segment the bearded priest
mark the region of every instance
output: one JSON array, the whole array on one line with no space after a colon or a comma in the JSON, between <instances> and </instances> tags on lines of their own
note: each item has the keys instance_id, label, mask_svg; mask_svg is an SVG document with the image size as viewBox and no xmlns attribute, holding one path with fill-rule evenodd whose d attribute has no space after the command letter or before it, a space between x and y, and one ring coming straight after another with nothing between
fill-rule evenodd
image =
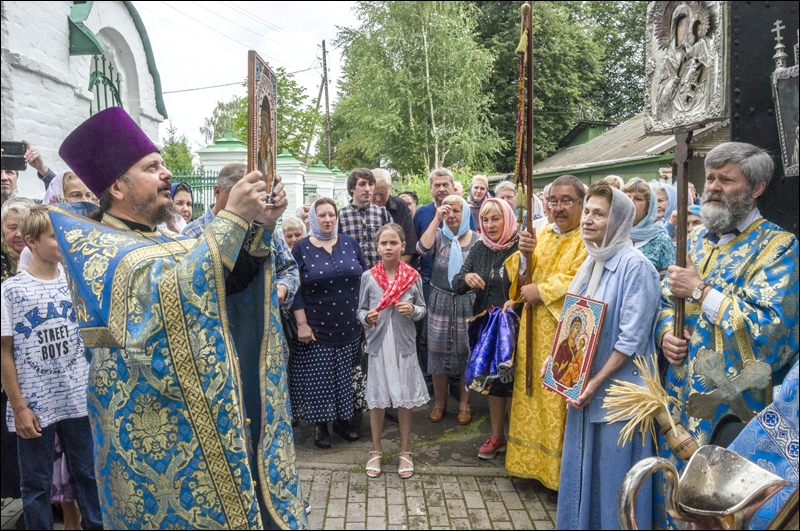
<instances>
[{"instance_id":1,"label":"bearded priest","mask_svg":"<svg viewBox=\"0 0 800 531\"><path fill-rule=\"evenodd\" d=\"M157 227L174 214L170 194L172 176L157 148L122 108L109 108L91 117L66 138L58 153L100 199L99 223L52 206L51 213L81 331L91 361L88 406L95 446L95 467L104 525L106 529L225 528L305 528L306 524L288 408L287 382L281 347L281 335L271 260L259 269L234 267L241 252L268 258L273 230L287 203L282 184L276 179L273 208L268 208L266 186L257 170L247 175L233 187L226 206L195 240ZM261 289L264 323L230 323L234 326L250 326L264 334L260 352L238 352L230 332L226 304L226 277L241 275L244 286L261 274L265 281L252 283ZM239 356L258 356L261 389L242 389ZM243 393L259 393L259 411L250 414L261 421L251 427Z\"/></svg>"}]
</instances>

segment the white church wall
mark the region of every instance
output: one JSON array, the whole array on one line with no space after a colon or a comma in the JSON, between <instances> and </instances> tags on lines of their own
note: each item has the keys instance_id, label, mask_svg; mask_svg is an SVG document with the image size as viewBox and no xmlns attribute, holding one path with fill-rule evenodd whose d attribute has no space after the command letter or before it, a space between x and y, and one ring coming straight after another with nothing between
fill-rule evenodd
<instances>
[{"instance_id":1,"label":"white church wall","mask_svg":"<svg viewBox=\"0 0 800 531\"><path fill-rule=\"evenodd\" d=\"M72 130L89 117L90 104L94 97L88 87L92 64L91 56L69 56L69 16L72 5L71 1L32 2L3 1L2 6L1 54L2 140L27 140L36 148L53 171L59 173L68 169L58 155L58 149L62 141ZM156 109L155 88L148 67L143 44L129 13L122 2L96 2L85 25L99 37L106 47L106 54L120 69L123 80L122 102L125 108L153 141L158 142L158 125L163 119ZM19 174L18 193L23 196L41 199L45 189L31 167Z\"/></svg>"}]
</instances>

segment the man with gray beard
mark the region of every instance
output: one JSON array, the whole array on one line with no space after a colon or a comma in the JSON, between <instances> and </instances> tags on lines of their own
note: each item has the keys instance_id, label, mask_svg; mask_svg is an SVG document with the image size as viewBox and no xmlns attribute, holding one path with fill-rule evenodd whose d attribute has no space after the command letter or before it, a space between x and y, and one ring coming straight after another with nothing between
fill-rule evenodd
<instances>
[{"instance_id":1,"label":"man with gray beard","mask_svg":"<svg viewBox=\"0 0 800 531\"><path fill-rule=\"evenodd\" d=\"M668 394L679 399L679 405L672 410L672 417L684 425L701 446L708 443L713 429L730 408L726 403L721 403L710 420L688 416L685 406L690 392L708 392L716 388L708 379L695 374L695 358L700 348L707 348L724 354L726 377L732 378L741 373L744 361L754 359L771 364L773 382L781 382L798 355L798 241L793 235L762 217L756 204L773 175L774 164L770 156L758 147L744 143L730 142L715 147L705 158L706 183L700 212L705 226L694 229L688 237L687 267L669 266L669 276L662 282L662 310L656 332L656 341L669 365L665 385ZM655 477L654 527L671 528L663 503L666 487L664 479ZM687 299L684 338L674 336L674 296ZM769 403L766 390L751 389L742 394L751 410L760 411ZM663 437L659 436L659 453L680 468L683 464L674 454Z\"/></svg>"}]
</instances>

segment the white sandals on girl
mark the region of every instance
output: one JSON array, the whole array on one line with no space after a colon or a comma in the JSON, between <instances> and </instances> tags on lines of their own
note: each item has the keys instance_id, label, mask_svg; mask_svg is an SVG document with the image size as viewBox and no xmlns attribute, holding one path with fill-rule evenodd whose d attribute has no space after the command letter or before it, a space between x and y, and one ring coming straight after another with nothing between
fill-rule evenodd
<instances>
[{"instance_id":1,"label":"white sandals on girl","mask_svg":"<svg viewBox=\"0 0 800 531\"><path fill-rule=\"evenodd\" d=\"M398 474L401 479L408 479L412 477L414 472L414 465L410 458L404 456L413 456L412 452L399 452L400 465L402 465L402 461L405 461L409 466L398 466Z\"/></svg>"},{"instance_id":2,"label":"white sandals on girl","mask_svg":"<svg viewBox=\"0 0 800 531\"><path fill-rule=\"evenodd\" d=\"M380 476L381 472L381 464L382 452L378 451L370 451L369 454L371 456L367 463L365 471L366 471L366 475L370 478L376 478ZM377 460L378 464L377 466L373 464Z\"/></svg>"}]
</instances>

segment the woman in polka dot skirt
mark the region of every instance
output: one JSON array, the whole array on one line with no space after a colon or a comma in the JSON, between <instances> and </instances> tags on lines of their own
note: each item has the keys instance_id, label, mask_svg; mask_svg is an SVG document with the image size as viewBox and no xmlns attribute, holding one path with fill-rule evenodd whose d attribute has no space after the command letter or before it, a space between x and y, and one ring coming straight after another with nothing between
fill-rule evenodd
<instances>
[{"instance_id":1,"label":"woman in polka dot skirt","mask_svg":"<svg viewBox=\"0 0 800 531\"><path fill-rule=\"evenodd\" d=\"M333 430L347 441L359 439L358 431L348 424L354 413L354 400L359 390L354 388L353 381L363 382L360 372L362 329L356 315L361 275L367 267L356 240L338 232L338 211L335 203L330 198L321 198L312 205L309 212L310 235L296 244L292 253L298 265L301 282L292 307L297 322L298 340L290 364L290 396L294 418L315 423L315 444L322 449L332 446L327 423L333 421ZM359 373L354 379L353 370ZM363 386L360 391L363 401Z\"/></svg>"},{"instance_id":2,"label":"woman in polka dot skirt","mask_svg":"<svg viewBox=\"0 0 800 531\"><path fill-rule=\"evenodd\" d=\"M358 318L366 327L368 367L366 399L369 410L373 445L366 468L367 476L373 478L380 476L382 449L381 436L386 407L397 407L401 435L398 474L403 480L412 477L414 468L410 448L412 420L412 408L424 405L429 399L426 385L416 357L416 328L414 323L424 317L426 311L420 275L400 259L405 249L405 236L402 228L393 222L380 228L376 236L378 250L383 260L362 275Z\"/></svg>"}]
</instances>

